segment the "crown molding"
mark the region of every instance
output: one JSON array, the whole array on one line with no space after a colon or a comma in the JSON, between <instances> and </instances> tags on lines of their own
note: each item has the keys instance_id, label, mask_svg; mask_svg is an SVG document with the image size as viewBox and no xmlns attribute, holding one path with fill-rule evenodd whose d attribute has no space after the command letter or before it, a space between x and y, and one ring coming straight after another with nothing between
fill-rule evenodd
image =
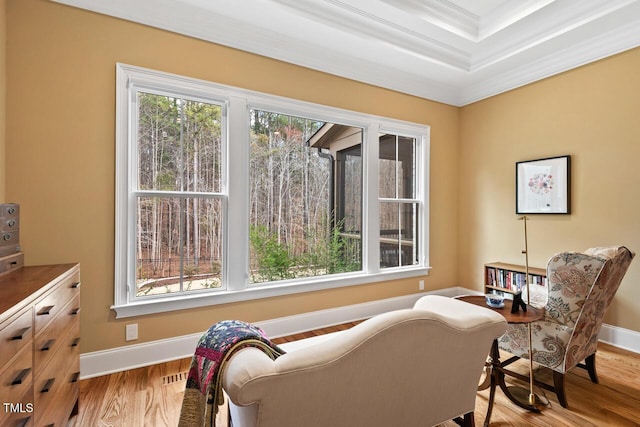
<instances>
[{"instance_id":1,"label":"crown molding","mask_svg":"<svg viewBox=\"0 0 640 427\"><path fill-rule=\"evenodd\" d=\"M462 8L447 0L429 0L425 1L417 0L380 0L394 7L406 10L420 19L472 41L477 40L480 29L480 17Z\"/></svg>"},{"instance_id":2,"label":"crown molding","mask_svg":"<svg viewBox=\"0 0 640 427\"><path fill-rule=\"evenodd\" d=\"M493 10L491 14L481 17L477 41L482 41L492 36L526 18L544 8L557 0L509 0Z\"/></svg>"},{"instance_id":3,"label":"crown molding","mask_svg":"<svg viewBox=\"0 0 640 427\"><path fill-rule=\"evenodd\" d=\"M326 6L318 7L318 0L271 0L282 5L295 12L296 16L303 16L316 24L330 26L332 30L343 33L347 36L355 35L366 40L370 45L383 44L389 49L406 53L423 60L465 71L469 69L471 54L454 46L440 41L425 31L418 31L407 26L384 17L379 9L374 9L375 14L366 9L336 0L324 0ZM332 48L337 49L337 45ZM370 4L366 5L371 8Z\"/></svg>"},{"instance_id":4,"label":"crown molding","mask_svg":"<svg viewBox=\"0 0 640 427\"><path fill-rule=\"evenodd\" d=\"M492 11L477 15L459 6L461 0L263 0L248 8L245 3L220 0L153 0L152 7L149 0L50 0L60 3L166 30L343 77L452 105L462 106L635 47L640 46L640 0L496 0L487 4L499 4ZM482 3L473 3L478 9Z\"/></svg>"},{"instance_id":5,"label":"crown molding","mask_svg":"<svg viewBox=\"0 0 640 427\"><path fill-rule=\"evenodd\" d=\"M528 62L507 69L482 79L462 89L456 105L463 106L528 84L608 57L640 46L640 19L593 38L583 40L563 49L559 49L543 57L537 57Z\"/></svg>"}]
</instances>

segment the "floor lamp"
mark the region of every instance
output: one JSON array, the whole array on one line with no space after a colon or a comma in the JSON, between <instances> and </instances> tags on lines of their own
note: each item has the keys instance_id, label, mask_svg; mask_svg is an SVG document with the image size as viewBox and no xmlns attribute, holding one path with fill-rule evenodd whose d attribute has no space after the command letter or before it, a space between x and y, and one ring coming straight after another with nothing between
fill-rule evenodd
<instances>
[{"instance_id":1,"label":"floor lamp","mask_svg":"<svg viewBox=\"0 0 640 427\"><path fill-rule=\"evenodd\" d=\"M534 393L533 389L534 385L533 366L532 343L532 332L531 323L527 323L528 337L529 365L529 385L528 404L533 406L540 401ZM524 242L525 248L522 252L525 256L525 278L527 293L527 305L530 305L531 296L530 287L528 252L527 229L527 217L524 216L519 219L523 220L524 228Z\"/></svg>"}]
</instances>

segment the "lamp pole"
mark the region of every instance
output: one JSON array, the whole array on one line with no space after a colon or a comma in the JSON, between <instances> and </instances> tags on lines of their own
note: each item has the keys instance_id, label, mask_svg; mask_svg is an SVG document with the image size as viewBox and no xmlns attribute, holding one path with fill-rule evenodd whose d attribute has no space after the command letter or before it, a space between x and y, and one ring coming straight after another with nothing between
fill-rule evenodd
<instances>
[{"instance_id":1,"label":"lamp pole","mask_svg":"<svg viewBox=\"0 0 640 427\"><path fill-rule=\"evenodd\" d=\"M531 322L527 323L528 335L529 357L529 392L528 401L529 405L534 406L536 402L536 397L533 390L534 385L533 368L532 341L532 335ZM524 226L524 242L525 248L522 252L525 256L525 278L527 293L527 304L530 305L530 297L531 295L530 290L529 267L528 252L527 229L527 217L523 216L522 218Z\"/></svg>"}]
</instances>

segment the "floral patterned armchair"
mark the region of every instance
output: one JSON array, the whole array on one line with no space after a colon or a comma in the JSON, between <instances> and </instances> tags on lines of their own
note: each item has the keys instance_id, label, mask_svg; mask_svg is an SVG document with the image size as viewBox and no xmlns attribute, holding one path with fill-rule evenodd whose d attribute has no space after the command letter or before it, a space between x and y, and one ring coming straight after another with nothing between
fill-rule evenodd
<instances>
[{"instance_id":1,"label":"floral patterned armchair","mask_svg":"<svg viewBox=\"0 0 640 427\"><path fill-rule=\"evenodd\" d=\"M553 370L553 387L547 384L536 382L539 386L555 392L561 405L566 408L567 402L564 390L564 374L573 367L578 366L588 370L592 382L598 382L595 366L595 355L597 348L598 335L605 313L613 298L635 254L624 246L592 248L583 253L567 252L555 255L549 260L547 268L548 292L545 308L545 316L543 320L532 323L532 353L533 361ZM518 324L509 325L506 333L499 338L499 348L516 356L503 362L503 367L520 358L529 358L527 325ZM507 374L518 375L506 370Z\"/></svg>"}]
</instances>

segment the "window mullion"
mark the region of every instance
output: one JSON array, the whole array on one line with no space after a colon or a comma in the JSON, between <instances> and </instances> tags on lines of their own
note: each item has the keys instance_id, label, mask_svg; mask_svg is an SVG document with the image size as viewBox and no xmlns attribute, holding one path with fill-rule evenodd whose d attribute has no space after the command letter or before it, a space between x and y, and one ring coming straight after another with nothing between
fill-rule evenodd
<instances>
[{"instance_id":1,"label":"window mullion","mask_svg":"<svg viewBox=\"0 0 640 427\"><path fill-rule=\"evenodd\" d=\"M426 135L421 136L421 142L418 150L420 158L417 177L418 177L416 185L415 196L420 199L419 206L419 219L418 228L419 232L418 237L419 247L423 249L419 251L421 265L430 266L428 246L429 242L429 213L430 209L429 200L429 189L430 185L429 181L430 161L430 128L426 128Z\"/></svg>"},{"instance_id":2,"label":"window mullion","mask_svg":"<svg viewBox=\"0 0 640 427\"><path fill-rule=\"evenodd\" d=\"M138 159L137 142L138 134L138 107L137 91L133 86L127 89L128 97L127 113L129 121L129 126L127 129L127 142L125 150L127 174L127 191L125 208L128 232L126 238L126 259L128 265L136 265L136 257L135 242L137 218L137 197L132 194L139 188ZM129 268L124 270L127 289L127 302L135 300L136 292L136 286L135 269Z\"/></svg>"},{"instance_id":3,"label":"window mullion","mask_svg":"<svg viewBox=\"0 0 640 427\"><path fill-rule=\"evenodd\" d=\"M225 185L228 197L227 202L227 223L224 255L225 259L223 275L228 290L241 290L247 288L249 272L249 169L249 122L247 101L242 98L231 97L227 111L228 117L227 153L228 177Z\"/></svg>"},{"instance_id":4,"label":"window mullion","mask_svg":"<svg viewBox=\"0 0 640 427\"><path fill-rule=\"evenodd\" d=\"M366 129L366 134L363 149L363 264L363 268L366 273L377 273L380 269L380 219L378 177L379 171L379 136L380 128L377 123L372 123Z\"/></svg>"}]
</instances>

